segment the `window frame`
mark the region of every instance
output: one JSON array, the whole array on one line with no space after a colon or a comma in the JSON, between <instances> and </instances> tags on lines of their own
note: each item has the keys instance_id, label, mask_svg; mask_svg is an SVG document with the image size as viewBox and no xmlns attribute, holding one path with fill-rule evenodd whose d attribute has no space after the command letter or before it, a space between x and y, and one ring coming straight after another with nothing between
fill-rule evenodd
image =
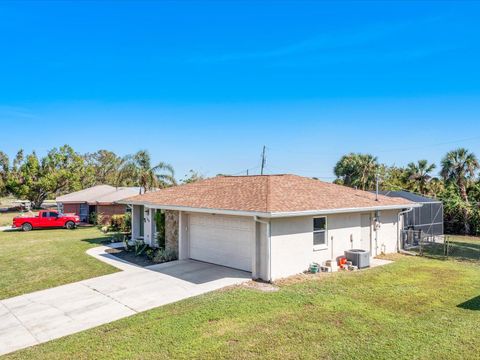
<instances>
[{"instance_id":1,"label":"window frame","mask_svg":"<svg viewBox=\"0 0 480 360\"><path fill-rule=\"evenodd\" d=\"M312 239L313 251L315 251L324 250L328 248L328 217L326 216L316 216L312 218ZM315 245L314 240L315 233L322 233L322 231L325 235L325 242L326 243L322 244ZM324 218L325 220L325 229L323 230L315 230L315 224L314 226L315 220L315 219L319 218Z\"/></svg>"}]
</instances>

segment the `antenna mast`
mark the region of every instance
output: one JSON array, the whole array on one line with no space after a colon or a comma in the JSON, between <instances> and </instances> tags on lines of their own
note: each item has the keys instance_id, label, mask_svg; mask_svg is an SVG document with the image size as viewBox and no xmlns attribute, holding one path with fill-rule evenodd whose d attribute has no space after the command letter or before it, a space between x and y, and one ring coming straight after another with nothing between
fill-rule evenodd
<instances>
[{"instance_id":1,"label":"antenna mast","mask_svg":"<svg viewBox=\"0 0 480 360\"><path fill-rule=\"evenodd\" d=\"M262 153L261 170L261 175L265 174L264 173L264 169L266 162L266 156L265 154L266 148L264 144Z\"/></svg>"}]
</instances>

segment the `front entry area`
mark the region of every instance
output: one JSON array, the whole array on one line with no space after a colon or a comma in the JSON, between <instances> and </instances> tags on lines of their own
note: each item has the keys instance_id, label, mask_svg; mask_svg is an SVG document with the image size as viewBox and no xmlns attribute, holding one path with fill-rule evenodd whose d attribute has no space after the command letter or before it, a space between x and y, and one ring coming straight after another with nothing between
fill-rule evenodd
<instances>
[{"instance_id":1,"label":"front entry area","mask_svg":"<svg viewBox=\"0 0 480 360\"><path fill-rule=\"evenodd\" d=\"M220 265L251 272L252 270L252 253L254 245L255 235L255 224L253 219L236 216L232 216L209 214L189 214L189 253L191 259L197 260Z\"/></svg>"}]
</instances>

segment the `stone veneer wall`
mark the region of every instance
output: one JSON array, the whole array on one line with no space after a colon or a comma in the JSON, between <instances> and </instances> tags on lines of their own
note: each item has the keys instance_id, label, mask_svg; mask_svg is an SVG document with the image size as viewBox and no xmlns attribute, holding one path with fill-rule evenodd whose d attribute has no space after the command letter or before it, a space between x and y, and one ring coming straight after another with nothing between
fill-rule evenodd
<instances>
[{"instance_id":1,"label":"stone veneer wall","mask_svg":"<svg viewBox=\"0 0 480 360\"><path fill-rule=\"evenodd\" d=\"M179 212L171 210L165 210L165 245L166 249L174 249L178 253L179 249L178 248L178 239L179 233L178 235L179 225Z\"/></svg>"}]
</instances>

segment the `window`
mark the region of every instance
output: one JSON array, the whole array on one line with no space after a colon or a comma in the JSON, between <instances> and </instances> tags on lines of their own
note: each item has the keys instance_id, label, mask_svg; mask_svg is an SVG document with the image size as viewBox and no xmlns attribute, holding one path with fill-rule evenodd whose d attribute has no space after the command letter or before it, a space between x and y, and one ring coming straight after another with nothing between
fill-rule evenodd
<instances>
[{"instance_id":1,"label":"window","mask_svg":"<svg viewBox=\"0 0 480 360\"><path fill-rule=\"evenodd\" d=\"M323 249L327 248L327 226L326 217L319 217L313 219L313 244L314 250Z\"/></svg>"},{"instance_id":2,"label":"window","mask_svg":"<svg viewBox=\"0 0 480 360\"><path fill-rule=\"evenodd\" d=\"M58 216L59 215L55 212L43 212L42 215L42 217L47 218L57 218Z\"/></svg>"}]
</instances>

